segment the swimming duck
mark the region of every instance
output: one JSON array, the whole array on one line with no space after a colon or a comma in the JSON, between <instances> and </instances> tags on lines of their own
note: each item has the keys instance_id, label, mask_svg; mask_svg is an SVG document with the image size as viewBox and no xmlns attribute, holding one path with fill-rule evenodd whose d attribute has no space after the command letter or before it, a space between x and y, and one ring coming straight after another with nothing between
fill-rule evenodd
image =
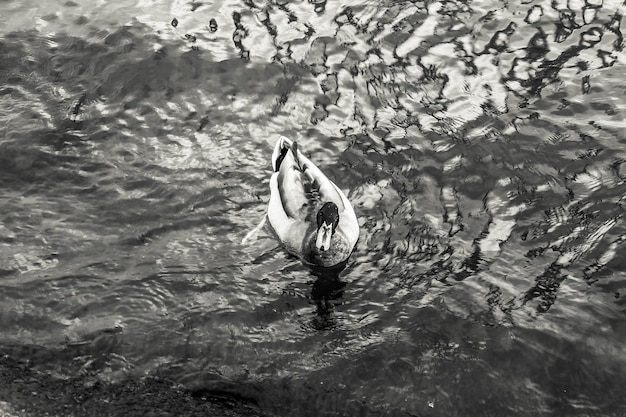
<instances>
[{"instance_id":1,"label":"swimming duck","mask_svg":"<svg viewBox=\"0 0 626 417\"><path fill-rule=\"evenodd\" d=\"M276 236L290 253L297 256L307 263L318 266L327 267L335 266L346 261L350 255L359 237L359 225L353 208L344 193L312 162L300 152L296 143L282 136L276 143L272 157L273 174L270 179L270 188L271 194L267 211L267 219Z\"/></svg>"}]
</instances>

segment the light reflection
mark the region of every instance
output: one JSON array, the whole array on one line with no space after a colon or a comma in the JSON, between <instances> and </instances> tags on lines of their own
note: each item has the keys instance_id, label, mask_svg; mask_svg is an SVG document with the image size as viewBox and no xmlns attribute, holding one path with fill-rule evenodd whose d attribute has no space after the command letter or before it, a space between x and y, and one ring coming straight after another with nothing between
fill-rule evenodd
<instances>
[{"instance_id":1,"label":"light reflection","mask_svg":"<svg viewBox=\"0 0 626 417\"><path fill-rule=\"evenodd\" d=\"M7 76L3 92L7 125L0 152L4 188L37 200L8 201L1 216L3 246L12 250L8 266L0 271L4 282L36 281L38 274L59 274L69 267L81 269L84 257L113 260L117 268L92 267L120 283L101 302L66 299L67 304L86 304L82 317L89 318L91 308L133 324L121 345L107 332L102 345L113 354L122 346L148 370L178 361L175 352L185 351L185 377L223 374L236 381L251 377L265 381L300 379L332 373L347 387L353 378L415 388L411 374L420 371L428 386L467 368L473 376L488 368L486 381L506 373L530 395L552 401L546 385L538 376L545 361L552 370L550 340L574 350L575 337L586 331L606 343L608 356L620 356L610 331L593 328L620 316L618 275L623 244L622 118L621 89L620 17L603 2L501 5L444 3L388 5L332 2L262 3L161 1L111 7L106 1L89 10L75 6L87 19L76 22L42 4L35 10L40 33L54 32L56 36L5 35L2 40L11 49L4 60L16 76ZM280 133L304 142L340 179L356 206L363 234L351 261L342 272L314 274L264 238L244 249L236 242L262 214L266 193L268 143ZM416 402L429 397L428 407L444 415L451 388L445 384L435 394L412 391ZM485 328L497 330L507 326L518 338L495 350ZM25 323L19 334L34 342L50 331ZM492 358L527 354L526 371ZM60 298L90 290L78 281L71 286L59 284ZM362 369L362 359L383 357L385 366ZM99 371L111 357L104 361L86 359L84 371ZM47 303L45 291L34 289L33 310ZM51 315L72 333L78 320ZM139 352L142 336L155 343L154 350ZM567 398L573 405L594 408L581 398ZM484 353L473 351L470 343L482 344ZM96 330L106 327L106 320L92 323ZM375 387L365 384L361 391L369 395ZM109 302L116 314L105 311Z\"/></svg>"}]
</instances>

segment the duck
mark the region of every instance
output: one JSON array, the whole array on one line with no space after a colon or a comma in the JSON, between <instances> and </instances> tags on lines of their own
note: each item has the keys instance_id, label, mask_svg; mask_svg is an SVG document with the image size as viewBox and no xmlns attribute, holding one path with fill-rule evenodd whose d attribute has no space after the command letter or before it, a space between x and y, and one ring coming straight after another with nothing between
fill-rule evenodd
<instances>
[{"instance_id":1,"label":"duck","mask_svg":"<svg viewBox=\"0 0 626 417\"><path fill-rule=\"evenodd\" d=\"M272 156L272 174L270 178L270 197L266 214L266 218L274 234L288 252L301 259L304 263L320 267L332 267L346 263L359 239L359 224L352 205L342 190L333 182L308 158L300 151L298 143L282 136L276 142Z\"/></svg>"}]
</instances>

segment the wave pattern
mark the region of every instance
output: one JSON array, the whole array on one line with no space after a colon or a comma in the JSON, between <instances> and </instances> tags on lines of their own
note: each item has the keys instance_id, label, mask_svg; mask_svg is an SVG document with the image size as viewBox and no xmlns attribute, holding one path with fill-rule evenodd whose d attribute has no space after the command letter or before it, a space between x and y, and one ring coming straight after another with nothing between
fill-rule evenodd
<instances>
[{"instance_id":1,"label":"wave pattern","mask_svg":"<svg viewBox=\"0 0 626 417\"><path fill-rule=\"evenodd\" d=\"M54 6L9 2L13 19L0 18L8 27L0 35L0 316L3 342L58 345L60 358L75 358L72 371L114 380L133 372L159 372L198 390L233 390L285 415L449 415L618 414L618 395L602 386L623 386L623 352L624 276L626 165L624 114L622 4L617 1L565 1L514 3L447 1L356 2L296 1L195 2L163 1L85 7L70 1ZM264 236L248 248L238 242L263 215L268 195L268 159L276 136L291 136L350 195L363 232L347 269L330 274L306 269ZM488 394L495 398L487 412L472 400ZM24 9L37 9L34 26ZM63 374L61 362L44 366ZM505 375L513 388L501 386Z\"/></svg>"}]
</instances>

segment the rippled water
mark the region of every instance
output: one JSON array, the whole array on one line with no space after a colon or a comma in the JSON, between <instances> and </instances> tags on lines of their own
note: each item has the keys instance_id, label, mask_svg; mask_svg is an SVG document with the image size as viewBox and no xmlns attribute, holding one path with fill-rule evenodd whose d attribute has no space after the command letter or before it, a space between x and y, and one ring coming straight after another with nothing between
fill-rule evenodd
<instances>
[{"instance_id":1,"label":"rippled water","mask_svg":"<svg viewBox=\"0 0 626 417\"><path fill-rule=\"evenodd\" d=\"M71 1L8 1L3 2L0 32L0 343L14 355L56 375L86 375L110 382L144 374L169 377L193 390L219 390L255 400L261 408L281 416L623 415L626 356L625 292L626 99L621 2L605 0L525 2L302 1L186 2L170 0L101 2L81 5ZM280 134L298 140L309 156L348 193L361 224L361 238L344 271L312 271L290 256L266 233L245 247L240 239L260 221L268 202L271 147ZM36 357L35 346L50 348L59 355Z\"/></svg>"}]
</instances>

